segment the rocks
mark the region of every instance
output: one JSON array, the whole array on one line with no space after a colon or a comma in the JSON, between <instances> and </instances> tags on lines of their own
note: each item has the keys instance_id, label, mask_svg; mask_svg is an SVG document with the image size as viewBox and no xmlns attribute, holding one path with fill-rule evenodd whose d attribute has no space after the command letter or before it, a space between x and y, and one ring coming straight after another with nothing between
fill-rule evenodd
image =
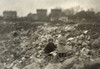
<instances>
[{"instance_id":1,"label":"rocks","mask_svg":"<svg viewBox=\"0 0 100 69\"><path fill-rule=\"evenodd\" d=\"M96 39L92 42L93 47L94 46L100 47L99 44L100 46L100 37Z\"/></svg>"},{"instance_id":2,"label":"rocks","mask_svg":"<svg viewBox=\"0 0 100 69\"><path fill-rule=\"evenodd\" d=\"M30 32L29 31L34 31L31 29L20 31L18 32L22 35L17 35L16 38L17 39L13 38L12 37L10 41L6 41L2 44L1 48L3 49L3 53L1 50L2 53L0 53L0 58L2 58L2 60L0 60L2 63L4 62L9 65L10 64L11 64L13 60L17 60L22 62L18 64L20 67L20 69L51 69L61 69L65 68L66 69L70 69L72 67L76 67L76 69L80 66L81 62L77 63L77 59L81 61L84 60L85 62L86 58L81 56L83 55L87 56L88 53L91 48L97 45L98 45L98 48L93 48L93 50L92 55L88 55L89 57L95 61L94 59L98 58L97 57L96 53L99 52L99 45L100 37L99 39L94 36L99 35L99 32L97 32L93 33L92 31L94 27L95 26L89 26L89 29L87 25L75 25L69 26L71 25L61 26L50 26L46 25L48 26L42 26L36 29L36 31L32 32ZM64 62L56 62L57 59L58 61L60 60L56 58L57 53L56 52L52 52L54 59L48 59L48 61L46 61L45 56L43 52L43 51L45 47L48 42L46 41L50 38L53 38L55 44L58 44L58 38L60 35L61 30L64 30L66 34L66 44L65 49L66 47L66 51L68 54L67 59L64 59ZM9 51L12 52L8 54L4 54L6 50L8 53ZM27 37L27 35L28 31L30 33ZM49 63L49 60L51 61L52 60L52 64L50 61ZM71 54L71 57L68 56ZM74 53L73 55L72 53L73 51ZM77 58L74 56L78 56ZM78 53L79 54L74 54L76 53ZM16 69L16 65L15 68L13 69ZM83 64L84 66L84 61ZM95 37L95 39L93 38ZM99 53L98 55L100 55ZM11 59L12 61L10 61ZM86 49L83 49L84 48ZM17 58L14 58L15 57ZM40 68L41 67L43 68Z\"/></svg>"},{"instance_id":3,"label":"rocks","mask_svg":"<svg viewBox=\"0 0 100 69\"><path fill-rule=\"evenodd\" d=\"M34 62L33 63L23 68L24 69L41 69L38 63Z\"/></svg>"},{"instance_id":4,"label":"rocks","mask_svg":"<svg viewBox=\"0 0 100 69\"><path fill-rule=\"evenodd\" d=\"M72 58L67 59L62 63L63 67L67 69L68 68L72 67L75 61L76 61L76 57L72 57Z\"/></svg>"},{"instance_id":5,"label":"rocks","mask_svg":"<svg viewBox=\"0 0 100 69\"><path fill-rule=\"evenodd\" d=\"M55 63L57 64L51 63L50 63L44 68L47 69L61 69L62 68L62 64L60 63Z\"/></svg>"}]
</instances>

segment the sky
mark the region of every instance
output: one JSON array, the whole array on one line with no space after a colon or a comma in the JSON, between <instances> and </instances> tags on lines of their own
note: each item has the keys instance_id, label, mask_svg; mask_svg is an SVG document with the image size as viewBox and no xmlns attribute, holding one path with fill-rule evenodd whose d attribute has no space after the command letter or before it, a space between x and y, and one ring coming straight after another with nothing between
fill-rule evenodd
<instances>
[{"instance_id":1,"label":"sky","mask_svg":"<svg viewBox=\"0 0 100 69\"><path fill-rule=\"evenodd\" d=\"M51 9L56 8L60 8L64 9L71 8L77 6L79 6L83 8L84 9L93 8L97 11L100 11L100 7L99 3L100 5L100 0L0 0L0 15L2 15L3 11L7 10L10 11L17 11L19 17L20 16L25 16L29 13L36 13L36 9L48 9L48 11L49 13Z\"/></svg>"}]
</instances>

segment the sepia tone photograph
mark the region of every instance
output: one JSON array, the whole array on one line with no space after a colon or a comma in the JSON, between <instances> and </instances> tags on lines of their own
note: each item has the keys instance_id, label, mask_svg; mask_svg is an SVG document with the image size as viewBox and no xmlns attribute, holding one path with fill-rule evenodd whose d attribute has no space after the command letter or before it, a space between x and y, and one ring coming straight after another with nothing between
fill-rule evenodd
<instances>
[{"instance_id":1,"label":"sepia tone photograph","mask_svg":"<svg viewBox=\"0 0 100 69\"><path fill-rule=\"evenodd\" d=\"M100 0L0 0L0 69L100 69Z\"/></svg>"}]
</instances>

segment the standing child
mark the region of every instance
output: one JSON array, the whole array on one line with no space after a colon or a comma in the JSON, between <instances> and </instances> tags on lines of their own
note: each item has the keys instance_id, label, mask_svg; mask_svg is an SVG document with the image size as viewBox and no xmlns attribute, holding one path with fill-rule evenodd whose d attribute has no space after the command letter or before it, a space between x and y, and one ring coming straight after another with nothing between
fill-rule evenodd
<instances>
[{"instance_id":1,"label":"standing child","mask_svg":"<svg viewBox=\"0 0 100 69\"><path fill-rule=\"evenodd\" d=\"M66 50L65 45L66 47L66 42L65 31L61 31L61 35L58 39L58 43L57 47L58 57L61 58L66 56Z\"/></svg>"}]
</instances>

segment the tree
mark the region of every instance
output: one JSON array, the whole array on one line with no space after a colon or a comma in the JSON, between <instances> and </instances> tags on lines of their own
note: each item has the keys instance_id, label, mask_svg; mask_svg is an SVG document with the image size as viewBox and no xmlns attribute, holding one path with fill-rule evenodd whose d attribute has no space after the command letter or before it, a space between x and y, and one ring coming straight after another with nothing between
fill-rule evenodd
<instances>
[{"instance_id":1,"label":"tree","mask_svg":"<svg viewBox=\"0 0 100 69\"><path fill-rule=\"evenodd\" d=\"M87 15L86 11L81 11L75 14L76 19L82 20L83 18L87 19Z\"/></svg>"},{"instance_id":2,"label":"tree","mask_svg":"<svg viewBox=\"0 0 100 69\"><path fill-rule=\"evenodd\" d=\"M87 10L89 11L81 11L75 14L76 19L82 20L83 18L87 20L88 21L95 21L96 20L96 16L94 11Z\"/></svg>"},{"instance_id":3,"label":"tree","mask_svg":"<svg viewBox=\"0 0 100 69\"><path fill-rule=\"evenodd\" d=\"M100 22L100 12L97 12L96 15L96 21L99 22Z\"/></svg>"}]
</instances>

